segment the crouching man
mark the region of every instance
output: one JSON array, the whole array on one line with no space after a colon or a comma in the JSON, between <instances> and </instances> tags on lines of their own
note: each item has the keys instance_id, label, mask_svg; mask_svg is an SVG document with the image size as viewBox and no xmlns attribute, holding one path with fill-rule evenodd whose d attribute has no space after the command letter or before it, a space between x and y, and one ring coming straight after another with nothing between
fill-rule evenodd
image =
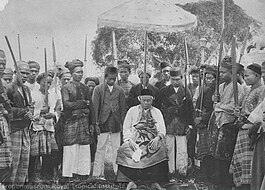
<instances>
[{"instance_id":1,"label":"crouching man","mask_svg":"<svg viewBox=\"0 0 265 190\"><path fill-rule=\"evenodd\" d=\"M149 89L143 89L140 96L138 97L141 104L130 108L126 115L123 127L124 142L118 150L117 160L118 168L117 181L128 182L126 190L136 188L138 183L151 184L151 189L157 189L164 190L159 184L159 182L168 182L168 160L165 143L165 136L166 130L162 114L159 109L152 106L152 104L154 97L153 91Z\"/></svg>"}]
</instances>

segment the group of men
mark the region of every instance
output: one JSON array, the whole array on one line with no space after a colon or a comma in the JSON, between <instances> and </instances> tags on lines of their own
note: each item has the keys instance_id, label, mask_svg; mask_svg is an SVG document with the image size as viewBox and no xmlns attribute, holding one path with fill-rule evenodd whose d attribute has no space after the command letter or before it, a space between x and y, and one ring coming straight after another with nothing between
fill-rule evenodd
<instances>
[{"instance_id":1,"label":"group of men","mask_svg":"<svg viewBox=\"0 0 265 190\"><path fill-rule=\"evenodd\" d=\"M0 50L0 106L0 175L0 182L5 184L24 184L31 180L37 172L37 168L41 166L41 175L55 176L61 167L62 177L70 182L74 178L86 179L91 173L91 163L94 163L92 176L97 179L105 180L104 165L107 149L107 143L111 143L113 168L118 181L128 182L127 190L135 188L143 182L151 185L152 189L164 189L159 182L178 182L177 176L186 175L189 163L194 165L196 159L200 160L202 174L215 185L217 189L228 189L234 187L241 189L261 189L264 184L264 127L263 116L265 101L263 101L265 90L261 77L265 71L265 62L262 66L254 63L247 66L245 71L243 65L237 64L237 95L238 105L235 104L232 77L232 64L231 57L226 57L221 62L219 76L215 66L204 66L192 69L190 73L193 83L185 85L185 75L180 68L163 61L160 66L163 78L154 85L150 84L149 80L152 76L152 72L147 69L145 73L140 67L137 71L140 83L134 84L128 80L131 70L130 64L125 60L118 61L118 67L110 66L106 67L104 73L104 82L100 84L99 79L95 77L87 77L84 85L81 81L83 77L83 62L77 59L66 62L65 67L39 74L40 66L36 61L18 61L14 79L12 69L6 69L6 59L4 51ZM220 77L219 95L216 92L216 77ZM54 86L54 81L57 76L60 82Z\"/></svg>"}]
</instances>

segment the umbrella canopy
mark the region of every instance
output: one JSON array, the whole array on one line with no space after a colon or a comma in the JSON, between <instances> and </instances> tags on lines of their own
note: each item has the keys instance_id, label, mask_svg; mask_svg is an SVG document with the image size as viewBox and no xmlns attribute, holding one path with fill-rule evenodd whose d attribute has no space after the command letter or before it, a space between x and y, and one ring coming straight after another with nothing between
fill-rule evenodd
<instances>
[{"instance_id":1,"label":"umbrella canopy","mask_svg":"<svg viewBox=\"0 0 265 190\"><path fill-rule=\"evenodd\" d=\"M197 22L196 16L188 12L177 6L165 1L159 0L131 0L99 15L98 20L98 28L107 27L121 28L125 29L138 30L143 30L149 32L151 31L156 32L174 32L188 30L196 26Z\"/></svg>"}]
</instances>

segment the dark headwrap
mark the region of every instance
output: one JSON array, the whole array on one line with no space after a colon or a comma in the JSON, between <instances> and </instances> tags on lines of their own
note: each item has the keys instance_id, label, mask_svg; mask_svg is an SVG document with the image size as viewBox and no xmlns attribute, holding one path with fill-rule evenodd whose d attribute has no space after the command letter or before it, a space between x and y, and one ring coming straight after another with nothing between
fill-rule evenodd
<instances>
[{"instance_id":1,"label":"dark headwrap","mask_svg":"<svg viewBox=\"0 0 265 190\"><path fill-rule=\"evenodd\" d=\"M171 67L171 65L169 63L165 62L161 62L160 65L161 70L166 67Z\"/></svg>"},{"instance_id":2,"label":"dark headwrap","mask_svg":"<svg viewBox=\"0 0 265 190\"><path fill-rule=\"evenodd\" d=\"M229 56L225 56L221 63L221 67L228 69L232 69L232 58Z\"/></svg>"},{"instance_id":3,"label":"dark headwrap","mask_svg":"<svg viewBox=\"0 0 265 190\"><path fill-rule=\"evenodd\" d=\"M117 68L113 66L107 66L104 72L105 77L107 77L107 75L112 74L112 75L116 75L118 72Z\"/></svg>"},{"instance_id":4,"label":"dark headwrap","mask_svg":"<svg viewBox=\"0 0 265 190\"><path fill-rule=\"evenodd\" d=\"M82 61L78 59L75 59L71 61L67 61L65 65L66 69L67 67L71 73L73 72L74 68L79 67L83 67L84 65Z\"/></svg>"},{"instance_id":5,"label":"dark headwrap","mask_svg":"<svg viewBox=\"0 0 265 190\"><path fill-rule=\"evenodd\" d=\"M149 89L142 89L141 92L141 96L149 96L147 95L154 97L154 93L153 90Z\"/></svg>"},{"instance_id":6,"label":"dark headwrap","mask_svg":"<svg viewBox=\"0 0 265 190\"><path fill-rule=\"evenodd\" d=\"M205 70L205 74L212 74L216 79L217 71L217 67L213 65L212 66L208 65L210 66L207 66Z\"/></svg>"},{"instance_id":7,"label":"dark headwrap","mask_svg":"<svg viewBox=\"0 0 265 190\"><path fill-rule=\"evenodd\" d=\"M39 74L36 79L37 83L40 84L40 82L44 77L45 79L45 72L40 74ZM52 78L54 77L54 71L53 70L49 70L47 73L48 76Z\"/></svg>"},{"instance_id":8,"label":"dark headwrap","mask_svg":"<svg viewBox=\"0 0 265 190\"><path fill-rule=\"evenodd\" d=\"M131 72L131 66L127 60L119 60L118 62L118 66L119 70L121 68L127 69L130 74Z\"/></svg>"},{"instance_id":9,"label":"dark headwrap","mask_svg":"<svg viewBox=\"0 0 265 190\"><path fill-rule=\"evenodd\" d=\"M171 77L175 77L182 76L182 73L180 68L178 67L174 67L170 69L170 75Z\"/></svg>"},{"instance_id":10,"label":"dark headwrap","mask_svg":"<svg viewBox=\"0 0 265 190\"><path fill-rule=\"evenodd\" d=\"M38 68L36 69L40 70L40 65L35 61L28 61L29 68Z\"/></svg>"},{"instance_id":11,"label":"dark headwrap","mask_svg":"<svg viewBox=\"0 0 265 190\"><path fill-rule=\"evenodd\" d=\"M99 81L98 77L89 77L85 78L85 83L86 85L89 81L93 81L96 85L99 85Z\"/></svg>"},{"instance_id":12,"label":"dark headwrap","mask_svg":"<svg viewBox=\"0 0 265 190\"><path fill-rule=\"evenodd\" d=\"M262 74L261 70L261 66L256 63L253 63L249 65L248 64L247 69L249 69L256 73L260 75Z\"/></svg>"}]
</instances>

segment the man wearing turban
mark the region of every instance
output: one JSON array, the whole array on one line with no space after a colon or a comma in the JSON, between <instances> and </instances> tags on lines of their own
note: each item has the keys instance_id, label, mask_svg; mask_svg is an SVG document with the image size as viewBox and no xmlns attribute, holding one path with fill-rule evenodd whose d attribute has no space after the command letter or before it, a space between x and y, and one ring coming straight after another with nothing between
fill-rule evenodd
<instances>
[{"instance_id":1,"label":"man wearing turban","mask_svg":"<svg viewBox=\"0 0 265 190\"><path fill-rule=\"evenodd\" d=\"M130 108L126 115L123 126L123 137L124 143L119 147L117 159L118 169L117 181L124 182L129 182L127 186L126 190L137 188L138 183L150 183L152 189L163 190L165 189L160 186L159 182L168 182L168 158L166 148L165 139L166 129L162 113L156 108L151 105L154 98L153 90L148 89L142 89L139 97L140 104Z\"/></svg>"},{"instance_id":2,"label":"man wearing turban","mask_svg":"<svg viewBox=\"0 0 265 190\"><path fill-rule=\"evenodd\" d=\"M87 86L82 83L81 82L83 75L83 62L75 58L74 60L65 64L65 67L68 68L72 76L72 80L63 86L62 85L61 91L65 123L63 126L63 165L62 176L68 178L77 177L73 175L86 176L90 174L91 166L90 144L92 143L92 136L94 128L95 122L95 116L90 92Z\"/></svg>"},{"instance_id":3,"label":"man wearing turban","mask_svg":"<svg viewBox=\"0 0 265 190\"><path fill-rule=\"evenodd\" d=\"M229 173L229 169L235 146L238 129L237 125L234 123L236 119L236 115L233 113L236 113L238 108L235 107L234 98L232 76L232 61L231 57L226 57L221 61L220 74L220 80L221 84L219 85L220 97L220 102L217 102L217 96L215 95L213 96L213 100L215 103L214 111L214 115L216 118L214 123L210 123L210 125L215 125L212 127L217 129L217 130L213 144L212 148L211 146L212 153L215 159L215 174L214 183L223 188L227 189L231 188L232 184L232 177ZM241 106L245 93L242 86L239 84L237 84L238 88L238 106Z\"/></svg>"},{"instance_id":4,"label":"man wearing turban","mask_svg":"<svg viewBox=\"0 0 265 190\"><path fill-rule=\"evenodd\" d=\"M8 84L13 81L13 75L14 73L12 69L10 68L6 68L4 71L2 79Z\"/></svg>"}]
</instances>

